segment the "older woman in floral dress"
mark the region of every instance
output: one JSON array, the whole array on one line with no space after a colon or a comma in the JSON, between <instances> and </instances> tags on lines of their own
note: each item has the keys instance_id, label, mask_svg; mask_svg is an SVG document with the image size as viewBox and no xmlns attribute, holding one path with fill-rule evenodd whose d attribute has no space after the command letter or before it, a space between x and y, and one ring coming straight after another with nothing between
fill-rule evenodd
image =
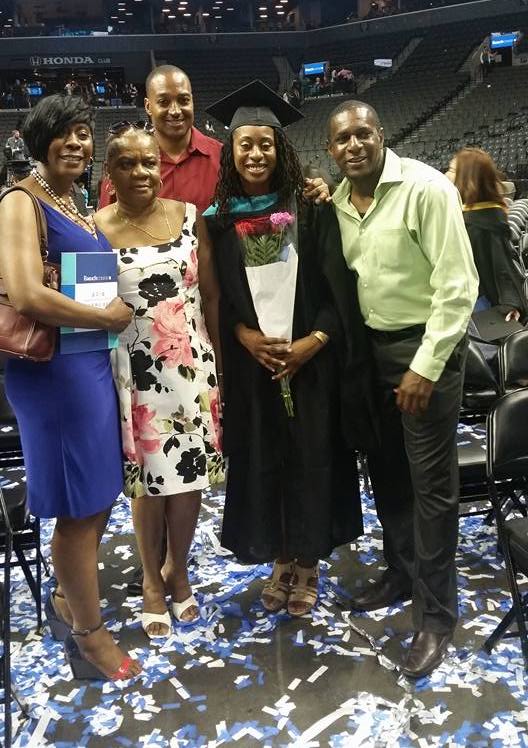
<instances>
[{"instance_id":1,"label":"older woman in floral dress","mask_svg":"<svg viewBox=\"0 0 528 748\"><path fill-rule=\"evenodd\" d=\"M158 144L150 131L126 123L111 134L107 146L107 168L118 202L99 211L95 221L119 253L119 292L134 311L132 322L120 337L114 371L120 400L125 468L125 491L132 499L134 526L144 571L142 626L149 637L169 635L171 623L165 600L166 591L171 595L173 615L179 620L190 621L198 616L197 602L188 583L187 558L198 518L201 491L223 476L219 440L218 397L214 350L218 339L217 324L218 294L209 244L194 205L156 197L160 187L160 158ZM160 572L160 559L165 523L172 567Z\"/></svg>"}]
</instances>

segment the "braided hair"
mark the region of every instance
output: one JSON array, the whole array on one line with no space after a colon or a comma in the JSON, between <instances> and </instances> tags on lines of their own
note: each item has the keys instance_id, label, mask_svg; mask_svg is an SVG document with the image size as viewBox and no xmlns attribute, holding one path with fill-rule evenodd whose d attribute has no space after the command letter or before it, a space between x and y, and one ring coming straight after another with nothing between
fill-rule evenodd
<instances>
[{"instance_id":1,"label":"braided hair","mask_svg":"<svg viewBox=\"0 0 528 748\"><path fill-rule=\"evenodd\" d=\"M302 168L294 148L282 129L273 127L274 131L277 160L276 167L271 182L270 189L278 193L278 201L281 206L287 206L293 197L296 201L300 210L304 183ZM218 216L225 218L229 212L229 202L231 198L246 196L238 173L235 167L233 149L233 139L232 134L223 147L221 155L219 176L215 193L214 201L217 205Z\"/></svg>"}]
</instances>

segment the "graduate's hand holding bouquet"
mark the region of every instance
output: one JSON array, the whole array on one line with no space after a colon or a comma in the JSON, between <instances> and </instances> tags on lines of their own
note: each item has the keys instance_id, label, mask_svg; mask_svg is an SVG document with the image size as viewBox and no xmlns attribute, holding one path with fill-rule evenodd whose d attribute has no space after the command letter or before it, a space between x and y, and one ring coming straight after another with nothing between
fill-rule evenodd
<instances>
[{"instance_id":1,"label":"graduate's hand holding bouquet","mask_svg":"<svg viewBox=\"0 0 528 748\"><path fill-rule=\"evenodd\" d=\"M288 347L286 351L282 356L282 364L278 372L272 379L281 380L286 378L292 379L299 369L311 359L324 345L322 341L313 335L310 335L293 341Z\"/></svg>"},{"instance_id":2,"label":"graduate's hand holding bouquet","mask_svg":"<svg viewBox=\"0 0 528 748\"><path fill-rule=\"evenodd\" d=\"M274 374L276 372L284 368L282 356L285 355L290 346L289 341L285 339L266 337L260 330L256 330L249 328L242 324L238 324L235 331L238 340L259 363Z\"/></svg>"}]
</instances>

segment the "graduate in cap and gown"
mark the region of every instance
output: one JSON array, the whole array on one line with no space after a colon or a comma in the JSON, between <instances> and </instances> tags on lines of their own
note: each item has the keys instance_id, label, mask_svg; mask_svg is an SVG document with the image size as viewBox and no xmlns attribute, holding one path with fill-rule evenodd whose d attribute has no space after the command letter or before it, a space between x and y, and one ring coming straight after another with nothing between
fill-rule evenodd
<instances>
[{"instance_id":1,"label":"graduate in cap and gown","mask_svg":"<svg viewBox=\"0 0 528 748\"><path fill-rule=\"evenodd\" d=\"M254 81L210 107L207 112L229 128L229 138L222 151L220 173L214 203L204 214L210 231L221 290L220 319L223 358L224 448L229 464L221 542L244 563L274 562L272 575L265 583L260 599L267 610L276 611L284 607L295 617L309 612L316 603L318 591L318 562L339 546L352 541L363 532L355 449L369 445L371 432L367 381L366 348L355 288L343 258L338 224L331 206L304 203L302 167L283 129L303 116L260 81Z\"/></svg>"}]
</instances>

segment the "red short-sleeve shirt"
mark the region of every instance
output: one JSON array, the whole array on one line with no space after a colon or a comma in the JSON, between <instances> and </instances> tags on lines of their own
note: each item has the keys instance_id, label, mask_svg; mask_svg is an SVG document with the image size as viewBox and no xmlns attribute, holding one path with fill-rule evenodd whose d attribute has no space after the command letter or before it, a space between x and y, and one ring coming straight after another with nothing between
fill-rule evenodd
<instances>
[{"instance_id":1,"label":"red short-sleeve shirt","mask_svg":"<svg viewBox=\"0 0 528 748\"><path fill-rule=\"evenodd\" d=\"M189 146L185 155L176 164L165 152L161 151L161 171L162 185L159 196L165 198L178 200L195 204L201 214L212 202L218 177L222 144L218 141L205 135L193 126ZM101 184L99 200L99 209L115 201L115 197L110 194L110 184L108 179L104 179Z\"/></svg>"}]
</instances>

